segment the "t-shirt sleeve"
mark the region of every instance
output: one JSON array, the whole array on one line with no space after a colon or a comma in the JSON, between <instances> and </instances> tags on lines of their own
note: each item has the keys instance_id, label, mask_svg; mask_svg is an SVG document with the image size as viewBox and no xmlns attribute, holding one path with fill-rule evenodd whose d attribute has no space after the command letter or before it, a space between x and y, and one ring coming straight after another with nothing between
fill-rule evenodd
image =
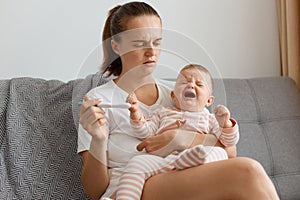
<instances>
[{"instance_id":1,"label":"t-shirt sleeve","mask_svg":"<svg viewBox=\"0 0 300 200\"><path fill-rule=\"evenodd\" d=\"M239 128L237 123L235 119L232 118L230 119L233 125L232 127L227 128L223 128L219 127L219 125L216 119L213 115L209 115L211 116L210 120L211 130L211 134L214 134L222 144L226 147L233 146L237 144L239 139Z\"/></svg>"},{"instance_id":2,"label":"t-shirt sleeve","mask_svg":"<svg viewBox=\"0 0 300 200\"><path fill-rule=\"evenodd\" d=\"M228 128L221 128L222 132L219 138L220 142L225 146L227 147L232 146L237 144L239 140L239 130L238 125L235 119L232 118L230 119L233 125L232 127Z\"/></svg>"},{"instance_id":3,"label":"t-shirt sleeve","mask_svg":"<svg viewBox=\"0 0 300 200\"><path fill-rule=\"evenodd\" d=\"M79 124L78 133L78 144L77 153L83 152L84 151L89 150L92 137L88 133L81 125L82 124Z\"/></svg>"},{"instance_id":4,"label":"t-shirt sleeve","mask_svg":"<svg viewBox=\"0 0 300 200\"><path fill-rule=\"evenodd\" d=\"M133 130L134 134L134 136L140 139L144 139L155 135L159 127L159 119L160 121L159 113L160 112L156 111L151 114L149 119L146 119L144 115L142 117L140 120L130 120L131 126Z\"/></svg>"}]
</instances>

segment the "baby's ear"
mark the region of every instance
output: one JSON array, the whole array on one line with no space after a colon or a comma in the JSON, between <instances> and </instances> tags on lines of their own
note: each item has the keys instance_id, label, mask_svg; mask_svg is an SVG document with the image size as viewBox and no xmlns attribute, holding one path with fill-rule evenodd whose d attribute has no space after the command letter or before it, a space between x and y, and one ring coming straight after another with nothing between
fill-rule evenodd
<instances>
[{"instance_id":1,"label":"baby's ear","mask_svg":"<svg viewBox=\"0 0 300 200\"><path fill-rule=\"evenodd\" d=\"M206 107L207 107L213 104L214 100L214 96L210 96L207 101Z\"/></svg>"},{"instance_id":2,"label":"baby's ear","mask_svg":"<svg viewBox=\"0 0 300 200\"><path fill-rule=\"evenodd\" d=\"M175 101L175 96L174 91L171 91L170 96L173 101Z\"/></svg>"}]
</instances>

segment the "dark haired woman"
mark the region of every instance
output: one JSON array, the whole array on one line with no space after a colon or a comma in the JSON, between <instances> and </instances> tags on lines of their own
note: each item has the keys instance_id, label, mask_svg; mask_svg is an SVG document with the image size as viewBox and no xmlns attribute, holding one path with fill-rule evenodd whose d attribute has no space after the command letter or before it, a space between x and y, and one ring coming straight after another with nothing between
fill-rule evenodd
<instances>
[{"instance_id":1,"label":"dark haired woman","mask_svg":"<svg viewBox=\"0 0 300 200\"><path fill-rule=\"evenodd\" d=\"M126 134L130 129L129 121L119 120L121 115L125 115L129 120L129 111L125 109L108 109L98 106L99 102L97 94L102 94L102 99L112 104L125 100L129 93L134 91L140 103L143 114L147 116L160 105L167 106L171 105L169 94L171 90L168 84L162 81L155 80L152 75L160 55L160 47L162 36L162 24L160 16L150 5L142 2L130 2L121 6L117 6L110 11L103 32L103 44L104 58L102 67L103 73L116 76L116 78L103 85L93 89L88 93L83 104L80 109L80 125L78 133L78 151L83 160L82 181L86 194L93 199L104 197L114 198L115 190L118 183L118 179L122 169L133 156L143 153L136 150L137 145L149 152L158 152L163 147L171 152L175 150L181 150L189 146L205 143L214 139L210 135L200 134L194 134L187 132L177 134L177 130L170 130L141 142L141 141ZM157 200L196 199L214 199L263 199L279 199L273 184L260 164L250 158L234 158L228 160L215 162L179 171L174 171L167 173L155 175L146 181L142 196L142 200L153 199ZM114 118L115 123L111 124L106 122L106 117Z\"/></svg>"}]
</instances>

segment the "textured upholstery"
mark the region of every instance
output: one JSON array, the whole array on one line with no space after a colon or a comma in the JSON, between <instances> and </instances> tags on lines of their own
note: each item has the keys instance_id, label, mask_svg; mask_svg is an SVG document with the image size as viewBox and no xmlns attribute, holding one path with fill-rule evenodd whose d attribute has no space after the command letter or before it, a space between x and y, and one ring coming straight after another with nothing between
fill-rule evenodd
<instances>
[{"instance_id":1,"label":"textured upholstery","mask_svg":"<svg viewBox=\"0 0 300 200\"><path fill-rule=\"evenodd\" d=\"M224 80L224 87L221 81L216 81L215 95L218 100L218 93L221 94L225 86L227 105L231 111L233 117L236 118L240 126L240 131L241 137L238 146L238 156L247 156L255 159L262 164L274 183L282 199L300 199L300 192L299 188L300 180L300 94L296 87L294 82L290 79L285 77L258 78L245 80Z\"/></svg>"},{"instance_id":2,"label":"textured upholstery","mask_svg":"<svg viewBox=\"0 0 300 200\"><path fill-rule=\"evenodd\" d=\"M39 79L24 78L20 79L4 80L0 81L0 199L85 199L80 181L81 159L76 153L77 135L75 121L79 119L74 115L74 93L83 95L89 88L97 85L97 80L91 78L83 84L85 80L76 80L66 83L54 80L48 81ZM233 117L239 122L241 138L238 144L238 155L254 158L262 164L273 181L282 200L300 199L300 94L297 90L295 84L291 79L284 77L274 77L270 78L242 79L233 79L215 80L215 93L216 99L215 104L226 104L231 111ZM74 88L85 88L81 91L74 91Z\"/></svg>"}]
</instances>

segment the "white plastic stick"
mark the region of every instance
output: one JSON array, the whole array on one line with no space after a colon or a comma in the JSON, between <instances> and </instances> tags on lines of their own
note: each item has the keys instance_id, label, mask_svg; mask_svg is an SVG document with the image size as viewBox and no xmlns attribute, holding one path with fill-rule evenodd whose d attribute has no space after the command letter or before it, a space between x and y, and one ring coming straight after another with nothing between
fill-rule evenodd
<instances>
[{"instance_id":1,"label":"white plastic stick","mask_svg":"<svg viewBox=\"0 0 300 200\"><path fill-rule=\"evenodd\" d=\"M132 106L128 103L116 104L111 104L100 102L97 106L104 108L114 108L127 109L131 107ZM78 106L81 106L83 102L81 101L82 102L78 102Z\"/></svg>"}]
</instances>

